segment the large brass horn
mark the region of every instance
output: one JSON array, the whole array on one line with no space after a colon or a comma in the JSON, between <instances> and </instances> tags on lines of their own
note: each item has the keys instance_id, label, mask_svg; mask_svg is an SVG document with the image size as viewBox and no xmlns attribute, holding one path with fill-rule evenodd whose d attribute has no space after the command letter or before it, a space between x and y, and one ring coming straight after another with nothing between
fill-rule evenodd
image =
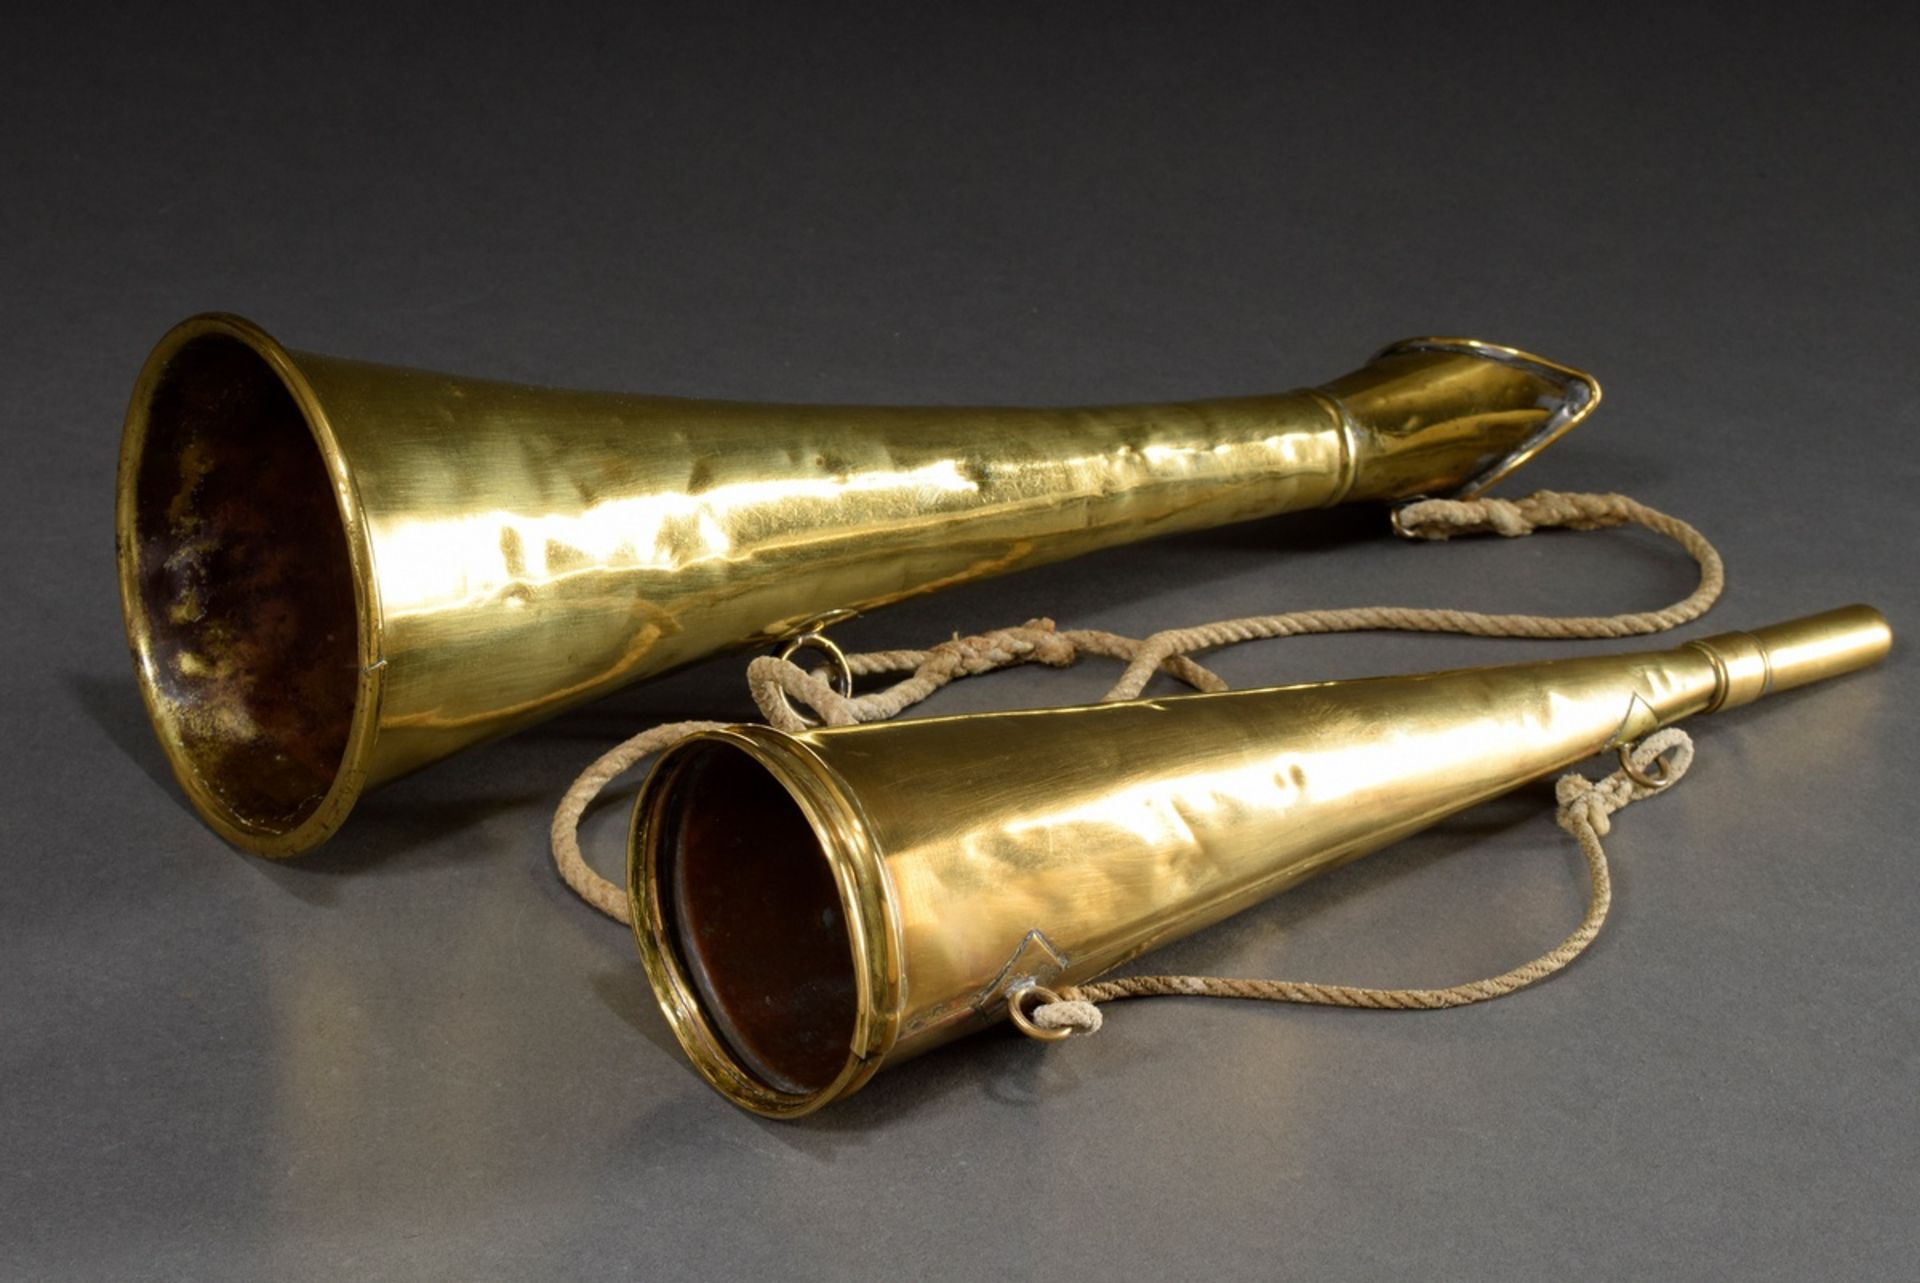
<instances>
[{"instance_id":1,"label":"large brass horn","mask_svg":"<svg viewBox=\"0 0 1920 1283\"><path fill-rule=\"evenodd\" d=\"M1669 650L1084 707L917 720L789 734L755 724L702 733L662 755L636 804L628 874L634 927L646 972L673 1029L704 1079L737 1104L774 1117L798 1116L857 1089L880 1068L1006 1016L1008 995L1022 985L1073 985L1483 800L1693 714L1713 711L1873 663L1888 651L1891 631L1877 610L1858 605L1753 632L1722 635Z\"/></svg>"},{"instance_id":2,"label":"large brass horn","mask_svg":"<svg viewBox=\"0 0 1920 1283\"><path fill-rule=\"evenodd\" d=\"M273 856L310 850L338 828L363 789L626 684L731 646L779 637L813 618L1139 538L1349 500L1477 492L1591 413L1600 391L1586 375L1509 349L1463 340L1421 340L1392 346L1363 369L1310 392L1178 404L1070 409L859 408L746 404L540 390L289 351L244 319L209 314L186 321L163 337L138 379L126 423L117 500L118 553L126 626L149 713L184 791L209 824L238 847Z\"/></svg>"}]
</instances>

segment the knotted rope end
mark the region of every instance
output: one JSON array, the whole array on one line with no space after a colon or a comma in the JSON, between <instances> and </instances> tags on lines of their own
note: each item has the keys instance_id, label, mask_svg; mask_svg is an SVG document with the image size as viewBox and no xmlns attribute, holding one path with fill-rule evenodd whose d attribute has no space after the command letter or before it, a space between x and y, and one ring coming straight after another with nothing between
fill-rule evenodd
<instances>
[{"instance_id":1,"label":"knotted rope end","mask_svg":"<svg viewBox=\"0 0 1920 1283\"><path fill-rule=\"evenodd\" d=\"M1487 496L1470 500L1428 499L1411 502L1395 510L1392 521L1395 531L1406 537L1440 542L1459 535L1491 533L1510 538L1525 536L1541 528L1598 529L1634 521L1641 508L1631 500L1616 494L1575 494L1541 490L1517 501Z\"/></svg>"},{"instance_id":2,"label":"knotted rope end","mask_svg":"<svg viewBox=\"0 0 1920 1283\"><path fill-rule=\"evenodd\" d=\"M1030 1018L1035 1025L1047 1030L1063 1030L1070 1034L1080 1035L1097 1033L1102 1028L1104 1017L1098 1006L1088 1000L1062 999L1040 1004L1031 1011Z\"/></svg>"}]
</instances>

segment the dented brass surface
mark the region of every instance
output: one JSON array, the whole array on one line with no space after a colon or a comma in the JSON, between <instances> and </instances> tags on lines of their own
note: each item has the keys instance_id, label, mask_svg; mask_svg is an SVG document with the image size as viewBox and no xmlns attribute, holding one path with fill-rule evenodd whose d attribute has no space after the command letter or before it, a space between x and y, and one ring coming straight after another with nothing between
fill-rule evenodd
<instances>
[{"instance_id":1,"label":"dented brass surface","mask_svg":"<svg viewBox=\"0 0 1920 1283\"><path fill-rule=\"evenodd\" d=\"M754 724L700 734L661 756L635 808L628 875L635 933L651 987L700 1074L731 1101L772 1117L796 1117L855 1090L880 1068L1006 1017L1008 994L1027 984L1061 987L1083 981L1463 809L1677 720L1866 666L1886 655L1892 634L1878 610L1856 605L1776 626L1652 651L1437 673L1057 709L922 719L790 734ZM799 965L772 917L729 941L746 973L774 978L759 991L702 987L686 968L690 951L705 950L702 966L727 971L729 956L708 946L728 925L715 911L683 923L669 893L683 867L702 877L724 877L736 859L759 859L777 873L768 845L832 869L850 966ZM735 1051L743 1013L758 1047L798 1046L777 1022L817 1020L823 986L847 1003L837 1071L779 1083ZM790 999L780 982L797 966L807 980ZM715 843L730 843L727 858L705 859ZM750 763L778 788L756 785ZM732 891L750 897L757 874Z\"/></svg>"},{"instance_id":2,"label":"dented brass surface","mask_svg":"<svg viewBox=\"0 0 1920 1283\"><path fill-rule=\"evenodd\" d=\"M732 647L775 639L836 608L865 609L944 586L1146 537L1344 501L1470 491L1503 474L1589 414L1600 394L1588 376L1508 349L1466 340L1410 341L1318 391L1170 404L1049 409L784 406L546 390L293 352L241 318L208 314L165 335L136 383L122 448L117 527L126 626L150 714L187 797L223 837L261 855L295 855L331 835L364 789L647 676Z\"/></svg>"}]
</instances>

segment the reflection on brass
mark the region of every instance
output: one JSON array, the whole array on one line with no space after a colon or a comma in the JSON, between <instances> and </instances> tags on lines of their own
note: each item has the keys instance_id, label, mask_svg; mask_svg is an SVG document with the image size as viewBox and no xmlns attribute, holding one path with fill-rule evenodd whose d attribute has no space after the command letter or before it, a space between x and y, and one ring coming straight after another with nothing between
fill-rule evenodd
<instances>
[{"instance_id":1,"label":"reflection on brass","mask_svg":"<svg viewBox=\"0 0 1920 1283\"><path fill-rule=\"evenodd\" d=\"M288 351L246 320L204 315L174 328L152 353L133 393L121 455L116 528L125 621L149 712L183 789L212 827L241 848L274 856L306 851L334 832L364 789L622 686L732 646L782 638L839 609L863 609L949 584L1145 537L1350 500L1478 491L1591 413L1600 393L1586 375L1504 348L1457 339L1396 344L1360 371L1311 392L1176 404L1065 409L784 406L539 390Z\"/></svg>"},{"instance_id":2,"label":"reflection on brass","mask_svg":"<svg viewBox=\"0 0 1920 1283\"><path fill-rule=\"evenodd\" d=\"M1729 634L1663 651L1061 709L936 718L787 734L762 725L703 732L661 756L635 808L628 872L635 931L647 974L672 1027L704 1079L737 1104L774 1117L796 1117L859 1088L877 1069L1008 1016L1009 994L1033 985L1076 985L1321 872L1501 793L1678 720L1868 665L1886 654L1891 634L1879 611L1859 605L1749 633Z\"/></svg>"}]
</instances>

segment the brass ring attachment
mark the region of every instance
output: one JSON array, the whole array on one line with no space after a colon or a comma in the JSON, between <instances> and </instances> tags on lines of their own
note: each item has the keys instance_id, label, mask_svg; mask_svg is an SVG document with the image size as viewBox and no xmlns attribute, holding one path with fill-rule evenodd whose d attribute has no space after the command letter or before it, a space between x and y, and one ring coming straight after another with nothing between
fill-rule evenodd
<instances>
[{"instance_id":1,"label":"brass ring attachment","mask_svg":"<svg viewBox=\"0 0 1920 1283\"><path fill-rule=\"evenodd\" d=\"M1020 987L1009 993L1007 1003L1009 1017L1021 1032L1034 1039L1050 1042L1065 1040L1073 1035L1070 1028L1048 1028L1034 1022L1026 1007L1028 1000L1036 998L1043 1003L1054 1003L1062 1000L1058 993L1043 986L1034 984Z\"/></svg>"},{"instance_id":2,"label":"brass ring attachment","mask_svg":"<svg viewBox=\"0 0 1920 1283\"><path fill-rule=\"evenodd\" d=\"M776 653L776 658L790 662L793 656L807 649L817 650L827 657L833 669L831 680L834 689L843 698L851 698L853 691L853 674L846 653L834 642L820 631L807 631L791 638ZM807 727L819 726L820 722L795 708L784 689L776 688L777 698L797 720Z\"/></svg>"},{"instance_id":3,"label":"brass ring attachment","mask_svg":"<svg viewBox=\"0 0 1920 1283\"><path fill-rule=\"evenodd\" d=\"M1665 767L1664 756L1656 756L1649 765L1659 765L1658 774L1650 773L1635 763L1632 757L1633 744L1622 744L1617 751L1622 772L1632 781L1645 788L1656 789L1664 788L1672 782Z\"/></svg>"}]
</instances>

